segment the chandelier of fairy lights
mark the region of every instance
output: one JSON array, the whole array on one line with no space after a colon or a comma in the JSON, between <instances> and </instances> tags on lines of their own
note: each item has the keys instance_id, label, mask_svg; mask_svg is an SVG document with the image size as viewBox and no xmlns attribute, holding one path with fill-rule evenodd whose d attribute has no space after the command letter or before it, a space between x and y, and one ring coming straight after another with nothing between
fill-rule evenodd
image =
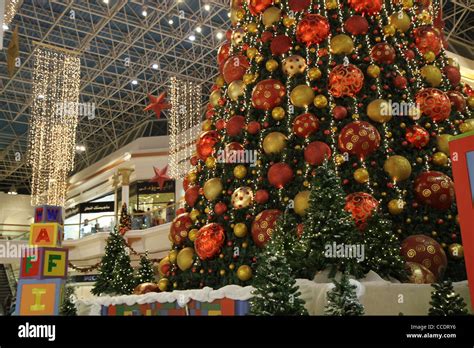
<instances>
[{"instance_id":1,"label":"chandelier of fairy lights","mask_svg":"<svg viewBox=\"0 0 474 348\"><path fill-rule=\"evenodd\" d=\"M170 142L169 151L170 177L177 179L182 179L190 169L190 164L189 159L193 154L195 150L194 142L200 130L201 102L201 85L191 81L178 79L177 77L172 77L171 82L170 95L172 107L169 120L169 136Z\"/></svg>"},{"instance_id":2,"label":"chandelier of fairy lights","mask_svg":"<svg viewBox=\"0 0 474 348\"><path fill-rule=\"evenodd\" d=\"M32 205L39 205L46 204L63 206L65 202L68 175L73 168L75 151L76 130L78 119L78 108L70 107L72 105L78 105L80 82L80 59L75 52L53 46L35 43L33 81L33 104L31 110L31 118L29 132L28 162L32 170L32 177L31 184L32 190L31 201Z\"/></svg>"},{"instance_id":3,"label":"chandelier of fairy lights","mask_svg":"<svg viewBox=\"0 0 474 348\"><path fill-rule=\"evenodd\" d=\"M12 21L20 6L22 1L20 0L5 0L4 15L4 19L3 24L8 27ZM0 30L2 29L1 27Z\"/></svg>"}]
</instances>

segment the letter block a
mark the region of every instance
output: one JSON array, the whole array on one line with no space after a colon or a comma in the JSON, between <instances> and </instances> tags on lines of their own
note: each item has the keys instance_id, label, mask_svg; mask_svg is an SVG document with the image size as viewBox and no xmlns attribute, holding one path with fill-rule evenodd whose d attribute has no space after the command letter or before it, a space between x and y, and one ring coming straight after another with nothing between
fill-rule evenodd
<instances>
[{"instance_id":1,"label":"letter block a","mask_svg":"<svg viewBox=\"0 0 474 348\"><path fill-rule=\"evenodd\" d=\"M62 235L62 227L57 223L35 223L30 225L30 230L29 243L31 246L46 247L55 247L61 245Z\"/></svg>"}]
</instances>

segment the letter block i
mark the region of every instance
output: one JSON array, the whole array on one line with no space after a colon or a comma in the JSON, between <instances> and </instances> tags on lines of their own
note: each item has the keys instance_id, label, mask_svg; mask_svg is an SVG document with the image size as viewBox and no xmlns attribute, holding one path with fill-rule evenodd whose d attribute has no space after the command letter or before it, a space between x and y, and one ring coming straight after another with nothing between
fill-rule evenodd
<instances>
[{"instance_id":1,"label":"letter block i","mask_svg":"<svg viewBox=\"0 0 474 348\"><path fill-rule=\"evenodd\" d=\"M68 250L63 248L33 248L25 249L21 259L20 272L20 279L36 279L59 278L65 279L67 277L68 263Z\"/></svg>"},{"instance_id":2,"label":"letter block i","mask_svg":"<svg viewBox=\"0 0 474 348\"><path fill-rule=\"evenodd\" d=\"M35 223L30 225L30 232L29 243L31 246L46 247L55 247L61 245L62 235L62 227L57 223Z\"/></svg>"},{"instance_id":3,"label":"letter block i","mask_svg":"<svg viewBox=\"0 0 474 348\"><path fill-rule=\"evenodd\" d=\"M62 300L64 285L64 280L60 279L45 279L41 280L33 279L20 279L18 283L17 297L15 315L59 315L59 311Z\"/></svg>"}]
</instances>

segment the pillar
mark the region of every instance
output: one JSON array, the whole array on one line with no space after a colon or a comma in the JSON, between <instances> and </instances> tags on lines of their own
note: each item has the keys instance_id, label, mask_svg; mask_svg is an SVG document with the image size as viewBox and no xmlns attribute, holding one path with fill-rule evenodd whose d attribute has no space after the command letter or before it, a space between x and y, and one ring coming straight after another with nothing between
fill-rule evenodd
<instances>
[{"instance_id":1,"label":"pillar","mask_svg":"<svg viewBox=\"0 0 474 348\"><path fill-rule=\"evenodd\" d=\"M129 205L129 194L130 176L133 171L133 169L129 168L122 168L120 169L119 170L119 174L120 174L122 178L121 182L122 186L121 185L122 191L122 203L126 203L128 209Z\"/></svg>"}]
</instances>

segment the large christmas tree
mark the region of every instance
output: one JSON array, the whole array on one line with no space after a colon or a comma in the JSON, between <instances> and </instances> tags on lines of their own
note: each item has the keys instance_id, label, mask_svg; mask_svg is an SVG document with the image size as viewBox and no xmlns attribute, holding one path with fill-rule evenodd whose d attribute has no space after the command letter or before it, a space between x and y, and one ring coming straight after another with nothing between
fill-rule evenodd
<instances>
[{"instance_id":1,"label":"large christmas tree","mask_svg":"<svg viewBox=\"0 0 474 348\"><path fill-rule=\"evenodd\" d=\"M471 122L462 122L470 118L474 99L466 97L460 84L459 66L444 53L439 0L233 0L231 12L232 28L218 53L219 75L213 88L202 132L197 141L197 154L190 159L194 167L185 179L187 211L175 219L171 229L172 250L169 257L170 269L167 276L173 288L218 287L228 284L249 284L252 280L249 269L255 269L257 251L269 240L276 219L293 200L295 218L302 223L311 187L311 177L327 155L335 164L346 196L346 209L351 212L357 226L362 230L377 207L390 216L394 231L400 240L414 234L431 235L446 250L451 243L461 243L456 211L447 142L450 136L470 129ZM463 261L452 258L447 270L448 276L457 279L465 278Z\"/></svg>"}]
</instances>

